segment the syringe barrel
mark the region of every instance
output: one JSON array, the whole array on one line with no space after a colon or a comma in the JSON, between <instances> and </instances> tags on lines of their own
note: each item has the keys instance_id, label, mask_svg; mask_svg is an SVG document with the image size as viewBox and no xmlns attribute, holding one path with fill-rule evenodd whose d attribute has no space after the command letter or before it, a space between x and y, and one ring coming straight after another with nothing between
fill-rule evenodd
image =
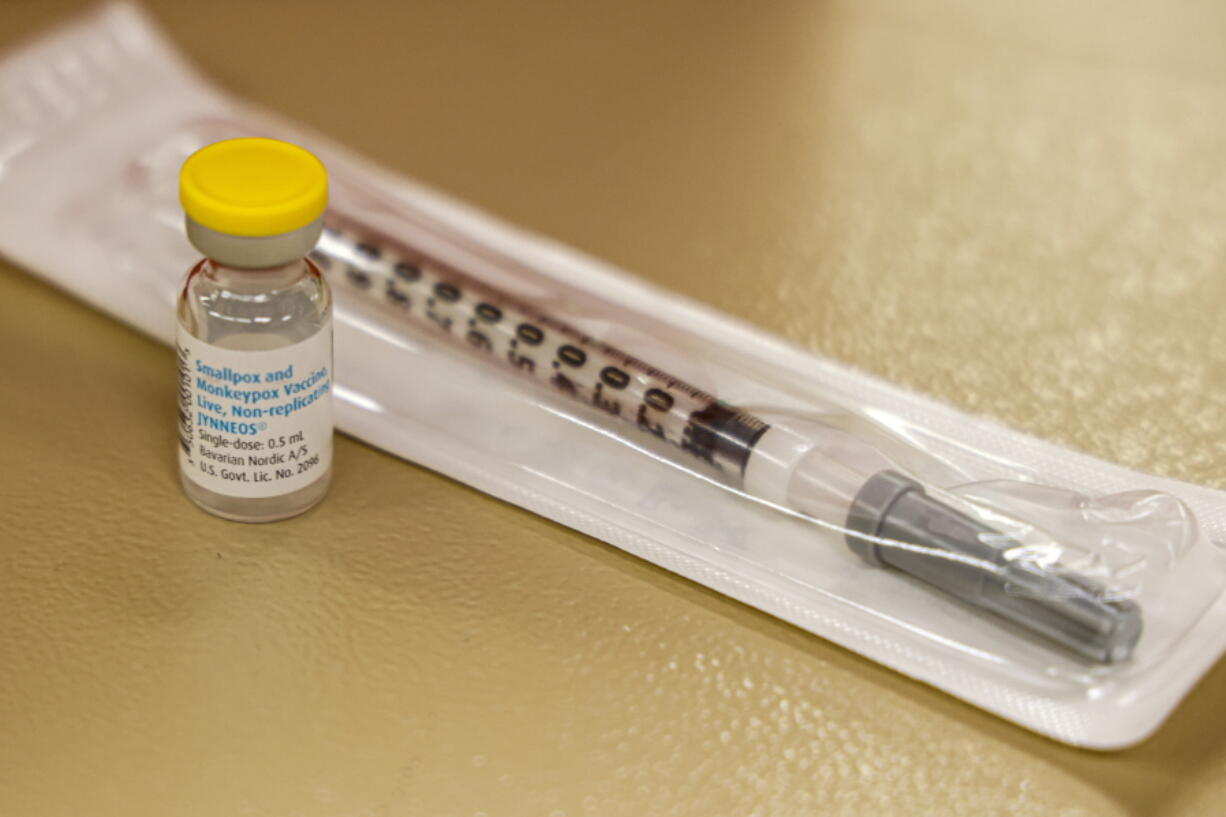
<instances>
[{"instance_id":1,"label":"syringe barrel","mask_svg":"<svg viewBox=\"0 0 1226 817\"><path fill-rule=\"evenodd\" d=\"M756 443L745 469L743 486L747 493L771 503L802 512L835 527L842 527L855 498L867 480L876 474L893 466L891 461L876 447L857 435L823 422L786 415L760 414L761 419L769 426Z\"/></svg>"},{"instance_id":2,"label":"syringe barrel","mask_svg":"<svg viewBox=\"0 0 1226 817\"><path fill-rule=\"evenodd\" d=\"M670 374L468 274L402 245L376 238L342 218L331 214L313 259L332 274L379 300L383 305L432 332L449 336L457 345L508 370L536 380L551 390L639 428L739 481L755 443L766 427L761 420Z\"/></svg>"}]
</instances>

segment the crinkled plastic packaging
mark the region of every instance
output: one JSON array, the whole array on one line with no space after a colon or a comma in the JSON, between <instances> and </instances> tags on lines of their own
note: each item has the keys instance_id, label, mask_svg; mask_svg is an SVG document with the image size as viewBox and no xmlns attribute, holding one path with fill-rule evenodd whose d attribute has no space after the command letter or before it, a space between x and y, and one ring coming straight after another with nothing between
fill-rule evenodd
<instances>
[{"instance_id":1,"label":"crinkled plastic packaging","mask_svg":"<svg viewBox=\"0 0 1226 817\"><path fill-rule=\"evenodd\" d=\"M340 427L360 439L622 548L1036 731L1076 745L1118 749L1153 731L1226 647L1223 552L1226 494L1138 474L976 419L804 351L763 332L477 213L362 161L314 133L244 105L201 80L136 8L108 5L0 62L0 251L62 288L165 343L173 340L173 299L194 253L185 240L175 184L181 160L206 143L241 135L271 135L305 145L329 165L334 191L325 234L313 256L336 290L336 410Z\"/></svg>"}]
</instances>

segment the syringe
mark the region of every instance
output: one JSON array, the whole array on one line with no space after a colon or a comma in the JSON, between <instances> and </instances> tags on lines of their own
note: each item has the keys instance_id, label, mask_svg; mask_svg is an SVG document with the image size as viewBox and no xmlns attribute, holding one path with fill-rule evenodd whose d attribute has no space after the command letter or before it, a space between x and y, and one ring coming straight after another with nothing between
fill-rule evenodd
<instances>
[{"instance_id":1,"label":"syringe","mask_svg":"<svg viewBox=\"0 0 1226 817\"><path fill-rule=\"evenodd\" d=\"M845 431L817 422L781 416L756 416L728 404L452 266L336 214L329 214L321 241L312 256L336 285L342 282L386 304L409 320L443 335L502 366L508 367L668 442L719 471L748 494L844 529L847 545L872 565L894 567L981 609L987 610L1097 663L1117 663L1130 657L1142 631L1140 607L1130 600L1107 599L1092 581L1009 556L1019 543L926 492L922 484L894 470L890 461L870 444Z\"/></svg>"}]
</instances>

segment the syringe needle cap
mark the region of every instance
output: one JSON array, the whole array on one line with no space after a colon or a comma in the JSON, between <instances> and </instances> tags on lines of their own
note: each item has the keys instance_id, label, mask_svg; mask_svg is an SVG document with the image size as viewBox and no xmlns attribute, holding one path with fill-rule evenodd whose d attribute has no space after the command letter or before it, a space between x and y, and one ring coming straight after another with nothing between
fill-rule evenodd
<instances>
[{"instance_id":1,"label":"syringe needle cap","mask_svg":"<svg viewBox=\"0 0 1226 817\"><path fill-rule=\"evenodd\" d=\"M1107 599L1091 580L1045 568L1029 560L1011 558L1010 553L1018 545L1000 532L926 494L922 484L895 471L882 471L869 478L854 499L847 520L846 540L850 548L872 565L897 568L973 605L992 612L1060 644L1097 663L1114 664L1129 659L1142 633L1142 618L1139 606L1132 601Z\"/></svg>"}]
</instances>

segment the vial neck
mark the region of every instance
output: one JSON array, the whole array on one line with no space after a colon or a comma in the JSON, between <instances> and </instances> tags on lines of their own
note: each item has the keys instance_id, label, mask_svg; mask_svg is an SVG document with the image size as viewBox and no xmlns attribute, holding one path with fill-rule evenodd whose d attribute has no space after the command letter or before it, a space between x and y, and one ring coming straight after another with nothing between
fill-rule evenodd
<instances>
[{"instance_id":1,"label":"vial neck","mask_svg":"<svg viewBox=\"0 0 1226 817\"><path fill-rule=\"evenodd\" d=\"M206 275L220 287L235 292L252 293L272 291L287 288L298 282L308 271L306 259L298 258L288 263L270 267L254 268L245 268L224 264L214 259L206 258L204 263Z\"/></svg>"}]
</instances>

